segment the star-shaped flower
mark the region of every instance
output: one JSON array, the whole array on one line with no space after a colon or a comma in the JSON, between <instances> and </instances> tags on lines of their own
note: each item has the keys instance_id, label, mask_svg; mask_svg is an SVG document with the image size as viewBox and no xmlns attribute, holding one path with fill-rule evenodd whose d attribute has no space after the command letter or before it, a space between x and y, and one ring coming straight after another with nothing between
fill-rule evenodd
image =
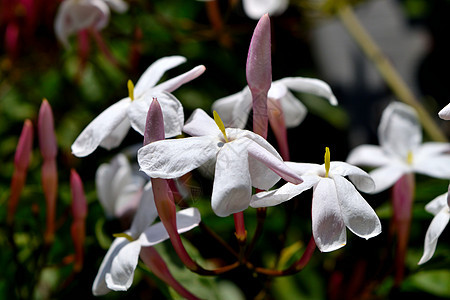
<instances>
[{"instance_id":1,"label":"star-shaped flower","mask_svg":"<svg viewBox=\"0 0 450 300\"><path fill-rule=\"evenodd\" d=\"M250 206L255 207L264 207L276 205L291 199L305 191L313 187L312 213L312 230L315 241L319 249L323 252L333 251L340 248L346 244L346 227L359 236L367 239L378 235L381 231L381 224L375 212L360 194L353 185L363 192L369 192L375 188L374 182L368 174L360 169L344 162L330 162L329 151L327 147L325 157L325 165L303 163L285 162L289 167L302 177L303 183L297 185L287 183L278 189L266 192L257 193L252 198ZM353 183L348 181L345 176Z\"/></svg>"},{"instance_id":2,"label":"star-shaped flower","mask_svg":"<svg viewBox=\"0 0 450 300\"><path fill-rule=\"evenodd\" d=\"M91 154L99 145L107 149L117 147L122 141L128 132L131 125L138 133L143 134L145 125L146 115L153 97L157 97L163 111L166 137L172 137L180 134L184 121L183 109L181 103L170 93L182 85L194 79L202 74L205 70L205 66L198 66L187 72L157 85L156 84L167 70L171 69L186 61L185 57L177 56L171 56L162 58L153 63L143 74L134 87L130 80L128 83L129 96L117 102L105 110L97 117L83 130L75 141L72 146L72 151L75 156L82 157Z\"/></svg>"},{"instance_id":3,"label":"star-shaped flower","mask_svg":"<svg viewBox=\"0 0 450 300\"><path fill-rule=\"evenodd\" d=\"M158 215L155 205L153 195L153 191L150 183L147 184L138 209L130 229L124 233L116 234L116 238L111 245L102 262L92 288L93 294L97 296L107 294L110 290L121 291L127 290L132 284L135 269L138 261L141 248L155 245L169 238L169 236L163 224L159 222L152 224ZM200 214L196 208L189 208L181 211L176 214L177 229L179 233L185 232L197 226L200 221Z\"/></svg>"},{"instance_id":4,"label":"star-shaped flower","mask_svg":"<svg viewBox=\"0 0 450 300\"><path fill-rule=\"evenodd\" d=\"M398 102L393 102L383 112L378 131L378 137L380 146L370 145L361 145L352 150L347 159L347 162L356 165L372 167L379 167L370 173L375 182L376 187L373 193L382 191L390 187L401 178L402 175L413 172L427 175L433 177L445 179L450 179L450 155L446 152L450 151L450 144L446 143L430 142L422 143L422 133L420 124L416 113L412 108L405 104Z\"/></svg>"},{"instance_id":5,"label":"star-shaped flower","mask_svg":"<svg viewBox=\"0 0 450 300\"><path fill-rule=\"evenodd\" d=\"M424 252L418 264L422 264L430 260L434 253L437 245L438 239L446 227L449 222L450 218L450 200L448 192L444 194L437 197L425 206L425 210L435 215L426 233L424 247ZM449 190L450 192L450 185Z\"/></svg>"},{"instance_id":6,"label":"star-shaped flower","mask_svg":"<svg viewBox=\"0 0 450 300\"><path fill-rule=\"evenodd\" d=\"M215 174L212 195L212 207L217 216L225 216L245 210L249 205L253 186L260 189L266 190L272 187L281 177L290 182L301 183L301 178L285 165L280 156L268 142L260 136L250 131L233 128L225 129L219 117L215 113L215 121L201 109L197 109L186 123L182 130L193 137L180 139L156 141L145 146L138 151L138 162L143 172L154 178L176 178L211 161L215 161Z\"/></svg>"},{"instance_id":7,"label":"star-shaped flower","mask_svg":"<svg viewBox=\"0 0 450 300\"><path fill-rule=\"evenodd\" d=\"M68 36L84 29L91 28L95 29L99 31L105 27L108 24L110 15L110 8L120 13L125 12L128 8L127 3L121 0L65 0L60 4L54 24L56 35L57 37L64 46L68 48L69 47Z\"/></svg>"},{"instance_id":8,"label":"star-shaped flower","mask_svg":"<svg viewBox=\"0 0 450 300\"><path fill-rule=\"evenodd\" d=\"M287 77L273 82L268 92L268 105L270 110L270 102L279 101L284 115L286 128L296 127L302 122L306 115L307 111L306 107L290 92L290 90L300 92L313 94L325 98L333 105L337 105L337 101L328 84L323 81L318 79L298 77ZM249 113L252 108L252 96L249 88L247 85L241 92L216 100L213 104L212 108L220 114L226 126L240 128L244 128L247 122Z\"/></svg>"}]
</instances>

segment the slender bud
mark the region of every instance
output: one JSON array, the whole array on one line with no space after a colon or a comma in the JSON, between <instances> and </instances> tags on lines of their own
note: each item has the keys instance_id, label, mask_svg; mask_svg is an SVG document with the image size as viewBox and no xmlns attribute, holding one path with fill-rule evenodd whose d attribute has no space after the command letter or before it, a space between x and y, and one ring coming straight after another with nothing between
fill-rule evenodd
<instances>
[{"instance_id":1,"label":"slender bud","mask_svg":"<svg viewBox=\"0 0 450 300\"><path fill-rule=\"evenodd\" d=\"M33 127L31 121L27 119L24 124L18 143L16 150L14 162L14 171L12 179L10 188L10 192L11 192L8 204L8 208L7 223L11 225L12 224L20 196L26 180L27 170L30 162L33 140Z\"/></svg>"},{"instance_id":2,"label":"slender bud","mask_svg":"<svg viewBox=\"0 0 450 300\"><path fill-rule=\"evenodd\" d=\"M40 149L44 160L50 159L54 159L57 154L57 145L55 133L54 128L54 120L52 110L50 105L47 99L43 99L40 109L39 113L38 126L38 132Z\"/></svg>"},{"instance_id":3,"label":"slender bud","mask_svg":"<svg viewBox=\"0 0 450 300\"><path fill-rule=\"evenodd\" d=\"M159 103L155 97L153 100L149 108L148 114L147 114L145 130L144 135L144 146L152 142L165 139L164 123L162 111Z\"/></svg>"},{"instance_id":4,"label":"slender bud","mask_svg":"<svg viewBox=\"0 0 450 300\"><path fill-rule=\"evenodd\" d=\"M260 18L260 19L254 31L248 53L246 68L246 76L248 85L251 91L253 102L253 131L265 138L267 138L268 117L267 108L267 95L271 85L272 81L271 50L271 36L270 19L267 13Z\"/></svg>"},{"instance_id":5,"label":"slender bud","mask_svg":"<svg viewBox=\"0 0 450 300\"><path fill-rule=\"evenodd\" d=\"M276 138L279 147L279 151L284 161L290 161L288 138L287 137L287 132L285 123L285 119L282 107L280 102L278 99L274 99L268 98L268 116L271 127L274 134Z\"/></svg>"},{"instance_id":6,"label":"slender bud","mask_svg":"<svg viewBox=\"0 0 450 300\"><path fill-rule=\"evenodd\" d=\"M71 227L71 232L72 238L74 245L75 250L74 271L78 272L82 269L84 253L83 249L85 238L85 221L87 213L87 202L85 196L83 185L81 179L76 171L72 168L70 179L72 199L72 211L73 221Z\"/></svg>"}]
</instances>

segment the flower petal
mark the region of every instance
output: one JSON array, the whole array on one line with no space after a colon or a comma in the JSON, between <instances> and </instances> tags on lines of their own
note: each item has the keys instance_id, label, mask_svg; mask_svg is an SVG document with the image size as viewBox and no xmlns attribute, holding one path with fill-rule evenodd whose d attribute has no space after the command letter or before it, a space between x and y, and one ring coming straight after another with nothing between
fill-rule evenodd
<instances>
[{"instance_id":1,"label":"flower petal","mask_svg":"<svg viewBox=\"0 0 450 300\"><path fill-rule=\"evenodd\" d=\"M448 104L440 111L439 112L438 114L440 118L446 120L450 120L450 103Z\"/></svg>"},{"instance_id":2,"label":"flower petal","mask_svg":"<svg viewBox=\"0 0 450 300\"><path fill-rule=\"evenodd\" d=\"M94 281L92 288L92 292L94 296L99 296L107 294L111 290L107 286L105 279L107 273L110 273L111 265L113 260L117 255L121 249L129 243L127 239L123 238L116 238L111 245L104 258L101 264L98 272Z\"/></svg>"},{"instance_id":3,"label":"flower petal","mask_svg":"<svg viewBox=\"0 0 450 300\"><path fill-rule=\"evenodd\" d=\"M165 137L168 138L180 135L184 124L184 114L182 105L176 97L169 93L161 91L154 91L153 89L139 98L132 102L128 108L127 112L132 126L136 131L142 135L144 135L145 125L147 114L153 99L156 98L160 104L164 122Z\"/></svg>"},{"instance_id":4,"label":"flower petal","mask_svg":"<svg viewBox=\"0 0 450 300\"><path fill-rule=\"evenodd\" d=\"M334 181L329 178L322 178L317 184L314 189L312 204L312 230L315 241L320 251L325 252L334 251L346 245L346 230L344 221L341 214L341 210L338 203L338 198Z\"/></svg>"},{"instance_id":5,"label":"flower petal","mask_svg":"<svg viewBox=\"0 0 450 300\"><path fill-rule=\"evenodd\" d=\"M280 103L282 107L285 119L286 127L291 128L296 127L303 121L307 114L307 109L291 92L287 91L286 95L280 99Z\"/></svg>"},{"instance_id":6,"label":"flower petal","mask_svg":"<svg viewBox=\"0 0 450 300\"><path fill-rule=\"evenodd\" d=\"M406 160L410 151L414 151L422 142L422 129L417 114L413 108L405 104L398 102L393 102L386 107L382 115L379 127L378 128L378 136L380 145L386 152L403 160Z\"/></svg>"},{"instance_id":7,"label":"flower petal","mask_svg":"<svg viewBox=\"0 0 450 300\"><path fill-rule=\"evenodd\" d=\"M215 122L204 110L200 109L196 109L192 114L183 127L183 131L188 134L192 136L204 136L206 135L221 136L222 134Z\"/></svg>"},{"instance_id":8,"label":"flower petal","mask_svg":"<svg viewBox=\"0 0 450 300\"><path fill-rule=\"evenodd\" d=\"M142 195L140 201L139 206L134 217L129 231L131 236L135 238L139 237L154 221L157 217L158 213L155 205L153 191L152 187L151 182L148 182L145 187Z\"/></svg>"},{"instance_id":9,"label":"flower petal","mask_svg":"<svg viewBox=\"0 0 450 300\"><path fill-rule=\"evenodd\" d=\"M265 207L274 206L289 200L300 194L304 191L309 189L317 183L321 178L317 176L303 176L302 178L304 181L300 184L296 185L288 182L282 186L278 189L265 192L260 192L253 195L249 206L256 208L261 207Z\"/></svg>"},{"instance_id":10,"label":"flower petal","mask_svg":"<svg viewBox=\"0 0 450 300\"><path fill-rule=\"evenodd\" d=\"M335 176L334 179L340 207L345 224L352 232L361 237L368 239L381 233L381 224L379 219L375 212L372 208L349 181L340 176Z\"/></svg>"},{"instance_id":11,"label":"flower petal","mask_svg":"<svg viewBox=\"0 0 450 300\"><path fill-rule=\"evenodd\" d=\"M319 79L299 77L289 77L276 81L286 85L290 89L294 91L313 94L327 99L333 106L338 104L337 100L332 91L329 85L325 82Z\"/></svg>"},{"instance_id":12,"label":"flower petal","mask_svg":"<svg viewBox=\"0 0 450 300\"><path fill-rule=\"evenodd\" d=\"M433 155L435 156L421 157L414 157L413 168L415 172L427 175L432 177L444 179L450 179L450 155Z\"/></svg>"},{"instance_id":13,"label":"flower petal","mask_svg":"<svg viewBox=\"0 0 450 300\"><path fill-rule=\"evenodd\" d=\"M113 259L111 265L110 271L105 275L105 280L107 285L109 289L116 291L126 291L131 285L133 281L134 276L134 272L138 263L139 255L141 249L141 245L139 241L130 242L121 249Z\"/></svg>"},{"instance_id":14,"label":"flower petal","mask_svg":"<svg viewBox=\"0 0 450 300\"><path fill-rule=\"evenodd\" d=\"M437 215L441 210L443 208L446 206L447 206L447 201L448 193L445 193L435 198L426 205L425 208L426 211L433 214L433 215Z\"/></svg>"},{"instance_id":15,"label":"flower petal","mask_svg":"<svg viewBox=\"0 0 450 300\"><path fill-rule=\"evenodd\" d=\"M382 167L376 169L369 173L375 183L375 189L370 193L374 194L385 190L390 187L394 185L394 184L401 176L409 171L407 168L397 165L391 165Z\"/></svg>"},{"instance_id":16,"label":"flower petal","mask_svg":"<svg viewBox=\"0 0 450 300\"><path fill-rule=\"evenodd\" d=\"M177 178L202 165L215 157L220 145L218 141L206 136L204 137L193 137L171 140L164 140L151 143L143 147L138 150L138 162L142 171L151 177L156 178Z\"/></svg>"},{"instance_id":17,"label":"flower petal","mask_svg":"<svg viewBox=\"0 0 450 300\"><path fill-rule=\"evenodd\" d=\"M354 185L361 191L368 193L372 192L375 188L375 183L369 174L359 168L347 163L343 162L336 162L330 162L330 174L337 174L344 177L347 176Z\"/></svg>"},{"instance_id":18,"label":"flower petal","mask_svg":"<svg viewBox=\"0 0 450 300\"><path fill-rule=\"evenodd\" d=\"M251 197L252 185L248 164L247 143L238 140L224 144L217 156L211 203L213 211L219 216L222 217L245 210L249 205Z\"/></svg>"},{"instance_id":19,"label":"flower petal","mask_svg":"<svg viewBox=\"0 0 450 300\"><path fill-rule=\"evenodd\" d=\"M194 228L199 224L201 220L200 213L197 208L190 208L179 211L176 214L177 230L180 234L188 231ZM160 221L147 228L143 234L139 238L142 247L146 247L150 246L155 245L169 238L169 236L164 226Z\"/></svg>"},{"instance_id":20,"label":"flower petal","mask_svg":"<svg viewBox=\"0 0 450 300\"><path fill-rule=\"evenodd\" d=\"M388 156L386 154L381 147L373 145L360 145L352 150L348 156L346 160L349 164L362 166L375 167L386 165L391 163L392 159Z\"/></svg>"},{"instance_id":21,"label":"flower petal","mask_svg":"<svg viewBox=\"0 0 450 300\"><path fill-rule=\"evenodd\" d=\"M135 85L134 92L136 98L137 98L145 93L148 90L154 87L161 78L166 71L171 69L185 62L186 62L186 58L181 56L170 56L164 57L159 59L150 65L142 75Z\"/></svg>"},{"instance_id":22,"label":"flower petal","mask_svg":"<svg viewBox=\"0 0 450 300\"><path fill-rule=\"evenodd\" d=\"M203 74L206 69L204 65L200 65L195 67L189 71L182 74L178 76L163 82L154 87L153 90L161 91L172 92L177 89L182 85L193 80L202 74Z\"/></svg>"},{"instance_id":23,"label":"flower petal","mask_svg":"<svg viewBox=\"0 0 450 300\"><path fill-rule=\"evenodd\" d=\"M130 127L130 123L128 119L125 118L112 132L101 141L100 146L108 150L110 150L119 146L129 131Z\"/></svg>"},{"instance_id":24,"label":"flower petal","mask_svg":"<svg viewBox=\"0 0 450 300\"><path fill-rule=\"evenodd\" d=\"M428 261L433 255L435 251L439 237L442 233L449 222L450 218L450 212L448 207L444 207L433 219L426 233L424 247L424 252L418 264L422 264Z\"/></svg>"},{"instance_id":25,"label":"flower petal","mask_svg":"<svg viewBox=\"0 0 450 300\"><path fill-rule=\"evenodd\" d=\"M125 2L121 0L102 0L105 2L111 7L111 9L119 13L121 13L125 12L128 8L128 4Z\"/></svg>"},{"instance_id":26,"label":"flower petal","mask_svg":"<svg viewBox=\"0 0 450 300\"><path fill-rule=\"evenodd\" d=\"M252 99L250 91L247 85L243 90L235 94L216 100L212 105L212 110L217 112L221 118L224 123L225 127L238 128L245 128L252 105Z\"/></svg>"},{"instance_id":27,"label":"flower petal","mask_svg":"<svg viewBox=\"0 0 450 300\"><path fill-rule=\"evenodd\" d=\"M75 156L82 157L86 156L92 153L108 135L109 135L125 120L127 116L126 112L131 100L130 98L125 98L111 106L104 111L91 122L80 134L72 145L72 152Z\"/></svg>"},{"instance_id":28,"label":"flower petal","mask_svg":"<svg viewBox=\"0 0 450 300\"><path fill-rule=\"evenodd\" d=\"M259 19L262 15L267 13L272 16L282 14L287 8L289 4L289 0L270 0L266 1L256 0L246 0L242 2L243 8L247 16L255 20Z\"/></svg>"}]
</instances>

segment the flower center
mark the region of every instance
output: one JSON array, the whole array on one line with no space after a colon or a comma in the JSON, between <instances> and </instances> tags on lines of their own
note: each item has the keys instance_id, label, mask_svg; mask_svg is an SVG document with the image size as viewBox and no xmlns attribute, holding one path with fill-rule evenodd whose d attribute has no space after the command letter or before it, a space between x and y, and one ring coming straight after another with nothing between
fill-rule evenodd
<instances>
[{"instance_id":1,"label":"flower center","mask_svg":"<svg viewBox=\"0 0 450 300\"><path fill-rule=\"evenodd\" d=\"M134 240L131 236L125 233L117 233L112 235L117 238L120 237L126 238L128 241L133 242Z\"/></svg>"},{"instance_id":2,"label":"flower center","mask_svg":"<svg viewBox=\"0 0 450 300\"><path fill-rule=\"evenodd\" d=\"M132 81L130 80L128 80L127 84L129 95L129 97L133 102L134 98L134 85Z\"/></svg>"},{"instance_id":3,"label":"flower center","mask_svg":"<svg viewBox=\"0 0 450 300\"><path fill-rule=\"evenodd\" d=\"M324 160L325 168L326 174L325 172L325 177L328 177L330 166L330 152L328 147L326 147L325 150Z\"/></svg>"},{"instance_id":4,"label":"flower center","mask_svg":"<svg viewBox=\"0 0 450 300\"><path fill-rule=\"evenodd\" d=\"M216 111L214 110L213 112L214 120L217 125L222 133L226 142L228 142L228 139L225 131L225 127L220 117Z\"/></svg>"},{"instance_id":5,"label":"flower center","mask_svg":"<svg viewBox=\"0 0 450 300\"><path fill-rule=\"evenodd\" d=\"M407 163L410 165L414 164L413 163L413 155L412 151L408 151L407 158Z\"/></svg>"}]
</instances>

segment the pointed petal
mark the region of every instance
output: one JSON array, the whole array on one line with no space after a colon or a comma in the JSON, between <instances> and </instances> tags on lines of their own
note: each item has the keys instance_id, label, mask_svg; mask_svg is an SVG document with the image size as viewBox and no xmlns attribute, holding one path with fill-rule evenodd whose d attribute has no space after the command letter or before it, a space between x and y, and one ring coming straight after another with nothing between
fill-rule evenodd
<instances>
[{"instance_id":1,"label":"pointed petal","mask_svg":"<svg viewBox=\"0 0 450 300\"><path fill-rule=\"evenodd\" d=\"M222 134L215 122L204 110L200 109L196 109L192 114L183 127L183 131L188 134L192 136L204 136L208 135L217 136L221 136Z\"/></svg>"},{"instance_id":2,"label":"pointed petal","mask_svg":"<svg viewBox=\"0 0 450 300\"><path fill-rule=\"evenodd\" d=\"M127 116L126 112L131 100L130 98L125 98L111 106L104 111L91 122L80 134L72 145L72 152L75 156L82 157L86 156L92 153L109 134L117 128Z\"/></svg>"},{"instance_id":3,"label":"pointed petal","mask_svg":"<svg viewBox=\"0 0 450 300\"><path fill-rule=\"evenodd\" d=\"M116 291L126 291L131 285L133 281L134 276L134 272L136 268L138 262L141 246L139 241L134 241L128 243L119 251L112 261L111 268L109 272L105 276L105 280L107 285L109 289Z\"/></svg>"},{"instance_id":4,"label":"pointed petal","mask_svg":"<svg viewBox=\"0 0 450 300\"><path fill-rule=\"evenodd\" d=\"M284 163L287 165L299 175L312 174L318 175L322 173L325 174L325 170L323 165L314 164L310 163L304 163L290 162L288 161Z\"/></svg>"},{"instance_id":5,"label":"pointed petal","mask_svg":"<svg viewBox=\"0 0 450 300\"><path fill-rule=\"evenodd\" d=\"M286 127L288 128L292 128L297 126L303 121L307 114L307 110L305 106L301 103L299 99L298 99L288 91L287 91L286 95L280 99L280 103L282 107L285 119Z\"/></svg>"},{"instance_id":6,"label":"pointed petal","mask_svg":"<svg viewBox=\"0 0 450 300\"><path fill-rule=\"evenodd\" d=\"M275 82L280 82L285 85L291 90L298 92L308 93L313 94L326 99L334 106L338 104L338 102L332 91L330 86L325 82L319 79L299 77L287 77Z\"/></svg>"},{"instance_id":7,"label":"pointed petal","mask_svg":"<svg viewBox=\"0 0 450 300\"><path fill-rule=\"evenodd\" d=\"M393 186L398 179L404 174L410 171L405 167L394 165L392 166L386 166L376 169L369 173L375 183L375 189L370 193L374 194L385 190Z\"/></svg>"},{"instance_id":8,"label":"pointed petal","mask_svg":"<svg viewBox=\"0 0 450 300\"><path fill-rule=\"evenodd\" d=\"M209 160L215 158L216 154L219 149L218 141L208 137L192 137L180 139L158 141L149 144L139 149L138 154L138 162L142 171L151 177L156 178L176 178L181 176L192 170L197 168L205 163Z\"/></svg>"},{"instance_id":9,"label":"pointed petal","mask_svg":"<svg viewBox=\"0 0 450 300\"><path fill-rule=\"evenodd\" d=\"M424 251L423 255L418 264L422 264L428 261L433 255L435 251L439 237L442 233L449 222L450 218L450 212L448 207L445 207L434 217L426 233L424 247Z\"/></svg>"},{"instance_id":10,"label":"pointed petal","mask_svg":"<svg viewBox=\"0 0 450 300\"><path fill-rule=\"evenodd\" d=\"M447 202L448 192L437 197L431 201L425 206L425 210L428 212L434 214L432 215L437 215L442 209L443 208L447 205Z\"/></svg>"},{"instance_id":11,"label":"pointed petal","mask_svg":"<svg viewBox=\"0 0 450 300\"><path fill-rule=\"evenodd\" d=\"M224 123L225 127L238 128L245 128L252 105L252 100L250 91L248 87L245 87L243 90L235 94L216 100L212 105L212 110L217 112L221 118Z\"/></svg>"},{"instance_id":12,"label":"pointed petal","mask_svg":"<svg viewBox=\"0 0 450 300\"><path fill-rule=\"evenodd\" d=\"M177 89L182 85L188 82L189 82L203 74L206 69L203 65L199 65L189 71L178 76L168 80L158 85L153 88L154 90L161 91L172 92Z\"/></svg>"},{"instance_id":13,"label":"pointed petal","mask_svg":"<svg viewBox=\"0 0 450 300\"><path fill-rule=\"evenodd\" d=\"M446 154L450 153L450 143L440 142L428 142L420 145L414 152L414 156L415 158L422 157L430 157L430 156Z\"/></svg>"},{"instance_id":14,"label":"pointed petal","mask_svg":"<svg viewBox=\"0 0 450 300\"><path fill-rule=\"evenodd\" d=\"M111 7L111 9L119 13L121 13L125 12L128 8L128 4L125 2L121 0L102 0L105 2Z\"/></svg>"},{"instance_id":15,"label":"pointed petal","mask_svg":"<svg viewBox=\"0 0 450 300\"><path fill-rule=\"evenodd\" d=\"M135 238L139 237L154 221L157 217L158 213L155 205L153 191L152 187L151 182L148 182L145 187L142 195L140 201L139 206L134 217L130 228L131 236Z\"/></svg>"},{"instance_id":16,"label":"pointed petal","mask_svg":"<svg viewBox=\"0 0 450 300\"><path fill-rule=\"evenodd\" d=\"M354 185L361 191L368 193L372 192L375 188L375 183L369 174L359 168L347 163L343 162L330 162L330 173L334 175L336 174L344 177L347 176Z\"/></svg>"},{"instance_id":17,"label":"pointed petal","mask_svg":"<svg viewBox=\"0 0 450 300\"><path fill-rule=\"evenodd\" d=\"M112 132L101 141L100 146L108 150L110 150L119 146L129 131L130 127L130 123L128 119L124 118L122 121Z\"/></svg>"},{"instance_id":18,"label":"pointed petal","mask_svg":"<svg viewBox=\"0 0 450 300\"><path fill-rule=\"evenodd\" d=\"M111 245L104 258L101 264L98 272L94 281L92 288L93 295L98 296L107 294L111 290L107 286L105 279L107 273L110 273L111 265L113 260L122 248L128 244L128 240L124 238L116 238Z\"/></svg>"},{"instance_id":19,"label":"pointed petal","mask_svg":"<svg viewBox=\"0 0 450 300\"><path fill-rule=\"evenodd\" d=\"M219 216L222 217L245 210L249 205L251 197L252 188L251 187L252 184L248 167L248 162L247 143L237 140L229 143L225 143L217 156L211 203L213 211Z\"/></svg>"},{"instance_id":20,"label":"pointed petal","mask_svg":"<svg viewBox=\"0 0 450 300\"><path fill-rule=\"evenodd\" d=\"M177 229L179 234L186 232L194 228L199 224L201 220L200 213L197 208L190 208L179 211L176 215ZM145 247L151 246L159 243L169 238L169 236L164 226L161 222L159 222L154 224L145 230L145 232L141 235L139 239L142 246Z\"/></svg>"},{"instance_id":21,"label":"pointed petal","mask_svg":"<svg viewBox=\"0 0 450 300\"><path fill-rule=\"evenodd\" d=\"M427 175L432 177L444 179L450 179L450 168L447 166L450 166L450 155L436 155L432 156L422 157L424 156L416 157L415 155L414 159L413 168L415 172Z\"/></svg>"},{"instance_id":22,"label":"pointed petal","mask_svg":"<svg viewBox=\"0 0 450 300\"><path fill-rule=\"evenodd\" d=\"M144 136L145 124L148 111L153 98L156 98L160 104L163 115L165 135L166 138L174 137L181 134L184 122L184 114L182 105L178 99L170 93L159 91L150 90L150 91L134 101L133 100L128 108L127 112L132 128L142 135Z\"/></svg>"},{"instance_id":23,"label":"pointed petal","mask_svg":"<svg viewBox=\"0 0 450 300\"><path fill-rule=\"evenodd\" d=\"M317 183L321 178L317 176L303 176L302 178L304 181L300 184L296 185L288 182L284 185L278 189L265 192L260 192L253 195L249 206L256 208L261 207L265 207L274 206L289 200L300 194L304 191L309 189Z\"/></svg>"},{"instance_id":24,"label":"pointed petal","mask_svg":"<svg viewBox=\"0 0 450 300\"><path fill-rule=\"evenodd\" d=\"M373 167L377 167L389 164L391 163L391 158L387 156L381 147L373 145L362 145L353 149L350 153L346 160L349 164L355 165Z\"/></svg>"},{"instance_id":25,"label":"pointed petal","mask_svg":"<svg viewBox=\"0 0 450 300\"><path fill-rule=\"evenodd\" d=\"M379 219L375 212L372 208L349 181L340 176L335 176L334 179L340 207L345 224L355 234L366 239L373 237L381 233L381 224Z\"/></svg>"},{"instance_id":26,"label":"pointed petal","mask_svg":"<svg viewBox=\"0 0 450 300\"><path fill-rule=\"evenodd\" d=\"M450 120L450 103L448 104L440 111L439 112L438 114L440 118L446 120Z\"/></svg>"},{"instance_id":27,"label":"pointed petal","mask_svg":"<svg viewBox=\"0 0 450 300\"><path fill-rule=\"evenodd\" d=\"M314 188L312 206L312 230L315 241L320 251L325 252L334 251L346 245L346 230L344 221L342 217L339 205L334 181L328 178L322 178Z\"/></svg>"},{"instance_id":28,"label":"pointed petal","mask_svg":"<svg viewBox=\"0 0 450 300\"><path fill-rule=\"evenodd\" d=\"M399 158L406 160L409 151L413 151L422 143L422 131L417 114L413 108L405 104L398 102L393 102L387 106L383 112L378 130L379 143L386 152Z\"/></svg>"},{"instance_id":29,"label":"pointed petal","mask_svg":"<svg viewBox=\"0 0 450 300\"><path fill-rule=\"evenodd\" d=\"M146 91L154 87L161 78L166 71L171 69L185 62L186 62L186 58L181 56L170 56L164 57L159 59L150 65L142 75L136 84L134 89L135 99L142 95Z\"/></svg>"}]
</instances>

